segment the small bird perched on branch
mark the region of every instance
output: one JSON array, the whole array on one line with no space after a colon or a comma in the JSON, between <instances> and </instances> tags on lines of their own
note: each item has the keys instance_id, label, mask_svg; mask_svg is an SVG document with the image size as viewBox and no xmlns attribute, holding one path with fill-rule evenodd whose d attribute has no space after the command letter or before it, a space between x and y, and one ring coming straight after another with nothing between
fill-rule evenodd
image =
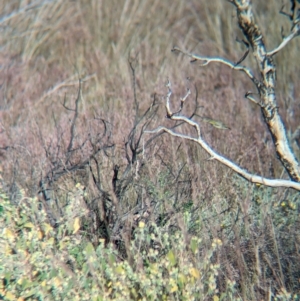
<instances>
[{"instance_id":1,"label":"small bird perched on branch","mask_svg":"<svg viewBox=\"0 0 300 301\"><path fill-rule=\"evenodd\" d=\"M230 128L225 125L220 121L212 119L207 117L201 116L199 116L203 121L210 124L216 128L225 130L229 129L230 131Z\"/></svg>"}]
</instances>

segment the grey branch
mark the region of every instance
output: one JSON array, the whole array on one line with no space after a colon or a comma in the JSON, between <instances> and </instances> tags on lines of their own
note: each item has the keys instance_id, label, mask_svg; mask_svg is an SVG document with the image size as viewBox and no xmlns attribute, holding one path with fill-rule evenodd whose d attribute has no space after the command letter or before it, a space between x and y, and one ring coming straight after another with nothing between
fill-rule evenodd
<instances>
[{"instance_id":1,"label":"grey branch","mask_svg":"<svg viewBox=\"0 0 300 301\"><path fill-rule=\"evenodd\" d=\"M192 58L192 62L196 61L200 61L202 62L201 66L205 66L212 62L222 63L223 64L235 70L244 72L253 82L256 86L258 89L260 84L259 82L254 76L251 70L248 68L244 66L239 65L228 60L224 58L218 57L210 57L202 56L188 52L179 48L175 46L172 50L174 52L179 52Z\"/></svg>"},{"instance_id":2,"label":"grey branch","mask_svg":"<svg viewBox=\"0 0 300 301\"><path fill-rule=\"evenodd\" d=\"M217 160L251 182L265 185L273 187L288 187L300 190L300 165L291 148L288 140L284 124L279 113L276 97L276 67L272 57L287 45L287 43L300 34L300 21L298 17L298 11L295 19L295 8L293 5L293 24L290 35L284 39L282 43L274 50L267 52L262 34L260 29L256 22L253 14L251 0L226 0L235 6L238 20L238 24L244 35L247 41L246 43L256 60L260 75L259 79L255 78L253 72L248 68L239 64L247 57L248 51L237 64L226 59L218 57L210 57L202 56L185 51L177 47L173 47L172 51L181 53L191 58L192 62L199 61L205 66L212 62L221 63L235 70L244 72L256 86L258 99L253 98L254 93L248 91L245 95L247 99L260 106L263 117L266 124L272 137L276 154L287 172L291 180L269 179L249 173L231 161L216 153L201 137L200 125L185 116L178 116L181 111L186 97L182 99L180 109L174 114L170 107L171 83L167 84L169 90L166 102L167 117L173 120L177 120L188 124L195 128L197 132L197 138L182 135L164 127L160 127L153 132L157 133L163 131L180 138L191 140L199 144L212 158Z\"/></svg>"},{"instance_id":3,"label":"grey branch","mask_svg":"<svg viewBox=\"0 0 300 301\"><path fill-rule=\"evenodd\" d=\"M285 37L282 42L278 47L271 51L267 53L268 56L272 56L276 54L281 50L293 39L300 34L300 25L299 23L294 26L293 27L289 36Z\"/></svg>"},{"instance_id":4,"label":"grey branch","mask_svg":"<svg viewBox=\"0 0 300 301\"><path fill-rule=\"evenodd\" d=\"M292 35L288 38L286 38L282 44L274 50L268 53L266 48L261 30L255 20L252 9L252 5L250 0L233 0L229 1L235 5L238 20L238 24L249 44L257 63L261 77L258 89L258 94L260 97L260 101L256 103L260 105L263 117L266 124L272 137L277 156L293 181L300 182L300 167L297 159L291 149L283 122L279 113L276 98L276 67L272 56L285 46L287 42L299 32L299 23L294 23L292 27ZM248 96L248 99L255 100Z\"/></svg>"},{"instance_id":5,"label":"grey branch","mask_svg":"<svg viewBox=\"0 0 300 301\"><path fill-rule=\"evenodd\" d=\"M284 47L293 37L297 36L300 32L298 19L293 21L292 32L290 36L285 39L276 49L268 53L266 49L262 33L255 20L252 9L252 5L250 0L227 0L236 7L238 24L249 44L258 66L260 76L259 80L255 78L252 72L249 68L235 64L226 59L217 57L208 57L196 55L180 49L174 46L173 51L180 52L189 57L194 61L201 61L203 66L207 65L211 62L217 62L229 66L230 68L244 72L250 78L257 88L257 95L261 98L257 101L250 93L245 94L248 99L261 107L262 115L272 137L277 156L292 180L296 182L300 182L300 166L298 161L291 149L283 122L279 113L276 98L276 67L272 56Z\"/></svg>"},{"instance_id":6,"label":"grey branch","mask_svg":"<svg viewBox=\"0 0 300 301\"><path fill-rule=\"evenodd\" d=\"M178 116L173 113L170 107L170 98L172 94L171 85L169 80L167 84L168 89L168 93L166 99L166 105L167 117L175 121L181 121L186 123L195 128L197 133L197 137L196 138L176 132L170 129L161 126L151 131L145 131L145 133L157 133L164 132L168 133L173 136L176 137L192 141L198 144L210 155L210 160L214 159L225 165L244 178L253 183L259 184L272 187L280 187L293 188L300 191L300 183L292 181L279 179L269 179L258 175L252 174L247 171L228 159L223 156L219 154L214 150L203 140L201 136L201 132L199 124L192 120L182 115Z\"/></svg>"},{"instance_id":7,"label":"grey branch","mask_svg":"<svg viewBox=\"0 0 300 301\"><path fill-rule=\"evenodd\" d=\"M224 165L228 167L247 180L253 183L259 184L271 187L280 187L293 188L300 191L300 183L295 182L287 180L277 179L270 179L257 175L250 173L233 162L214 151L200 136L198 139L183 134L177 133L167 128L163 127L159 127L156 129L151 131L147 131L147 133L158 133L163 131L168 133L172 136L193 141L199 144L211 157L210 159L214 159L218 161ZM183 117L177 117L176 120L186 121L188 123L192 125L193 121L189 120L182 116ZM198 131L200 131L199 125L195 124L194 126L199 128Z\"/></svg>"}]
</instances>

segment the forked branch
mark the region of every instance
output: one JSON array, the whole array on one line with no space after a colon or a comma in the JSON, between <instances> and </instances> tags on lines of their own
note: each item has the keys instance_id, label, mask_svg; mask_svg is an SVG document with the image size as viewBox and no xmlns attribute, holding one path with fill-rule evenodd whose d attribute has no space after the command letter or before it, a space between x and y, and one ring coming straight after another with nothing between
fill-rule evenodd
<instances>
[{"instance_id":1,"label":"forked branch","mask_svg":"<svg viewBox=\"0 0 300 301\"><path fill-rule=\"evenodd\" d=\"M284 125L279 114L275 91L276 81L276 67L272 57L281 50L295 37L300 34L300 10L295 5L295 0L292 8L292 25L290 35L284 39L280 45L270 52L267 51L261 31L255 20L253 15L251 1L249 0L226 0L235 6L238 19L238 23L247 41L246 44L251 50L257 62L260 76L259 78L254 77L253 72L248 68L239 64L247 57L248 51L236 64L226 59L217 57L208 57L202 56L185 51L176 47L171 51L179 52L192 58L192 62L197 61L202 62L202 66L205 66L212 62L215 63L221 63L235 70L244 72L254 84L257 91L258 99L255 99L252 92L246 92L245 97L260 106L264 120L267 125L272 138L277 156L287 172L291 180L296 182L300 182L300 168L299 163L293 153L289 143ZM173 120L175 116L170 115Z\"/></svg>"},{"instance_id":2,"label":"forked branch","mask_svg":"<svg viewBox=\"0 0 300 301\"><path fill-rule=\"evenodd\" d=\"M283 10L284 6L281 8L280 13L288 17L292 23L292 25L290 33L288 36L283 38L283 40L278 47L277 47L273 50L269 52L268 53L269 56L275 55L277 53L282 49L294 38L299 35L300 35L300 2L297 0L291 0L291 14L287 13Z\"/></svg>"},{"instance_id":3,"label":"forked branch","mask_svg":"<svg viewBox=\"0 0 300 301\"><path fill-rule=\"evenodd\" d=\"M172 52L179 52L192 58L192 63L197 62L195 61L200 61L202 62L201 66L205 66L212 62L222 63L223 64L235 70L244 72L253 82L257 87L258 89L260 84L259 82L254 76L252 72L249 68L246 67L230 61L224 58L216 57L210 57L202 56L185 51L177 47L173 47Z\"/></svg>"},{"instance_id":4,"label":"forked branch","mask_svg":"<svg viewBox=\"0 0 300 301\"><path fill-rule=\"evenodd\" d=\"M253 183L259 184L272 187L280 187L293 188L300 191L300 183L292 181L279 179L270 179L257 175L250 173L233 162L225 157L219 154L205 142L201 136L201 132L200 125L191 119L187 117L182 115L178 115L172 111L170 104L170 99L172 94L171 85L169 80L167 84L168 89L168 93L166 99L166 106L167 117L175 121L180 121L190 125L196 129L197 137L194 137L175 132L174 130L166 128L161 126L154 130L145 132L150 133L156 133L164 132L168 133L173 136L176 137L192 141L200 145L210 156L210 160L216 160L228 167L245 179Z\"/></svg>"},{"instance_id":5,"label":"forked branch","mask_svg":"<svg viewBox=\"0 0 300 301\"><path fill-rule=\"evenodd\" d=\"M300 34L300 25L298 22L292 29L290 34L286 37L283 40L278 47L277 47L273 50L267 53L268 56L272 56L276 54L281 50L293 39Z\"/></svg>"}]
</instances>

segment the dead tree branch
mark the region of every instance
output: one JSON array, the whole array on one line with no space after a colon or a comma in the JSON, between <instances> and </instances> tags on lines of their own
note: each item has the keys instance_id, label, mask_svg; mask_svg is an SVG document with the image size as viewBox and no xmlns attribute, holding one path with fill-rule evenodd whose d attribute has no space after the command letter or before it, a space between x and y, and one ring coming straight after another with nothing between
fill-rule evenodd
<instances>
[{"instance_id":1,"label":"dead tree branch","mask_svg":"<svg viewBox=\"0 0 300 301\"><path fill-rule=\"evenodd\" d=\"M300 168L298 160L293 153L288 140L285 128L278 109L275 90L276 84L276 67L272 57L285 47L292 39L300 34L300 11L295 1L292 1L292 10L291 19L292 23L291 32L288 37L284 38L281 44L276 48L269 52L267 51L261 31L259 27L255 21L250 0L229 0L236 8L238 23L244 35L254 56L258 66L260 77L256 78L251 70L244 66L239 65L246 57L248 53L242 57L237 64L234 63L224 58L214 57L207 57L193 54L175 47L171 51L179 52L192 58L192 62L201 61L203 67L212 62L221 63L228 66L233 69L245 73L254 84L256 88L258 96L258 100L252 97L252 91L245 94L246 98L260 106L264 120L267 125L272 138L277 156L287 172L291 180L295 182L300 182ZM171 115L169 105L169 96L167 99L167 107L168 117L175 120L183 120L182 117ZM236 167L231 166L232 169L241 174L241 171L237 171ZM274 184L278 187L278 183L272 183L268 182L270 187ZM193 126L200 131L199 125L197 128L194 123ZM290 184L284 183L290 187ZM184 119L186 123L188 119Z\"/></svg>"},{"instance_id":2,"label":"dead tree branch","mask_svg":"<svg viewBox=\"0 0 300 301\"><path fill-rule=\"evenodd\" d=\"M268 56L272 56L279 52L281 50L294 38L299 35L300 35L300 2L297 0L291 0L291 12L290 14L283 11L283 6L280 11L281 14L288 16L290 20L292 23L292 25L290 33L287 37L283 38L283 40L280 45L273 50L269 52L268 51Z\"/></svg>"},{"instance_id":3,"label":"dead tree branch","mask_svg":"<svg viewBox=\"0 0 300 301\"><path fill-rule=\"evenodd\" d=\"M245 66L241 66L224 58L216 57L209 57L201 56L187 52L177 47L172 48L172 52L179 52L192 58L192 63L197 62L195 61L200 61L204 62L200 66L205 66L212 62L216 62L221 63L235 70L241 71L245 73L253 82L257 87L258 87L260 83L259 82L254 76L251 70Z\"/></svg>"},{"instance_id":4,"label":"dead tree branch","mask_svg":"<svg viewBox=\"0 0 300 301\"><path fill-rule=\"evenodd\" d=\"M168 133L172 136L188 140L195 142L201 146L210 156L210 160L214 159L218 161L228 167L241 176L247 180L253 183L259 184L272 187L280 187L293 188L300 191L300 183L292 181L279 179L269 179L258 175L252 174L247 171L228 159L223 156L219 154L214 150L205 142L201 136L201 132L200 125L194 121L187 117L181 115L179 116L172 112L170 105L170 99L172 94L171 85L169 80L167 86L168 88L168 93L166 99L166 105L167 117L175 121L180 121L190 125L190 126L194 127L197 133L197 137L193 137L179 133L175 132L173 129L169 129L161 126L156 129L151 131L147 131L147 133L156 133L164 132Z\"/></svg>"},{"instance_id":5,"label":"dead tree branch","mask_svg":"<svg viewBox=\"0 0 300 301\"><path fill-rule=\"evenodd\" d=\"M266 48L260 28L255 21L250 0L232 0L231 3L235 5L238 19L238 23L245 37L249 43L255 58L257 62L260 73L260 82L259 86L256 86L260 97L260 105L262 114L270 132L273 140L277 156L293 181L300 182L300 170L299 163L292 151L288 141L284 125L278 111L275 89L276 83L276 68L273 59L273 55L283 48L292 38L299 34L299 20L293 24L291 31L291 35L287 38L274 50L270 52L267 52Z\"/></svg>"}]
</instances>

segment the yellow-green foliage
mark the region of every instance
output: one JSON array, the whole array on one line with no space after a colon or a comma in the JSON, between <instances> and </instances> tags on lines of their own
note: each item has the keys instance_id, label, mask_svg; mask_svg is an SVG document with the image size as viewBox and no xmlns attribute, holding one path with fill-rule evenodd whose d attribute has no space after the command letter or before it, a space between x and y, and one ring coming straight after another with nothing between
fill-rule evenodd
<instances>
[{"instance_id":1,"label":"yellow-green foliage","mask_svg":"<svg viewBox=\"0 0 300 301\"><path fill-rule=\"evenodd\" d=\"M127 173L124 144L132 133L137 133L132 142L137 142L140 128L133 129L133 123L152 102L152 95L158 98L160 109L146 129L153 129L166 122L164 105L166 77L174 82L174 109L187 85L197 87L184 109L184 114L191 114L196 94L201 108L199 115L222 121L233 130L223 133L196 118L200 123L202 132L215 149L252 172L275 178L284 177L281 165L277 161L260 116L260 109L243 100L245 93L254 89L246 77L218 65L202 68L189 64L189 60L171 53L172 47L176 45L201 55L218 55L237 62L246 50L243 44L236 42L236 36L242 37L233 5L224 0L173 1L169 0L119 0L35 1L1 0L0 5L1 18L0 89L1 108L0 191L0 300L271 300L299 300L299 295L300 243L299 195L291 190L258 188L231 175L231 171L208 158L196 145L162 136L147 146L148 134L142 137L140 147L144 148L131 172ZM299 60L300 38L296 38L276 56L278 105L287 129L292 137L299 125ZM281 0L260 1L253 1L255 15L263 31L268 51L274 49L290 31L290 19L278 13L282 5ZM115 165L120 165L120 215L115 217L113 213L106 233L96 222L98 215L106 215L94 203L111 194L111 184ZM65 163L69 153L69 133L73 112L60 106L66 101L66 107L73 109L77 93L78 77L85 78L76 132L72 165L82 160L89 163L85 168L74 168ZM125 229L126 220L119 228L114 222L137 208L144 208L144 200L153 211L149 221L140 221L132 232ZM29 197L37 195L40 177L46 178L53 173L50 198L57 199L58 206L47 210L38 199ZM92 142L102 135L101 119L106 121L109 143L115 146L111 154L100 152L91 160L89 149ZM249 54L243 64L255 71L256 64ZM112 239L107 243L115 226L120 230L119 242ZM47 214L57 215L57 226L53 226ZM131 59L135 69L135 82L129 66ZM10 199L1 189L1 175ZM110 208L110 197L102 202ZM26 189L17 196L18 187ZM295 143L294 150L299 156L299 148ZM289 12L288 0L283 10ZM31 10L25 5L35 2ZM185 128L176 129L185 133ZM190 83L184 81L188 75Z\"/></svg>"},{"instance_id":2,"label":"yellow-green foliage","mask_svg":"<svg viewBox=\"0 0 300 301\"><path fill-rule=\"evenodd\" d=\"M80 223L78 216L72 221L67 217L62 220L59 226L55 229L49 224L46 213L39 205L38 200L27 198L23 196L18 207L12 206L5 194L1 194L1 238L0 260L1 296L6 300L63 300L197 300L216 295L216 277L219 266L211 264L211 257L215 249L222 243L217 239L206 254L200 258L199 249L201 242L200 238L193 237L188 247L181 231L171 234L161 232L155 225L147 226L140 221L130 248L132 259L130 264L128 260L121 260L111 245L105 246L103 241L99 238L99 244L95 247L84 235L84 231L79 231ZM150 248L150 243L156 242L164 248L163 252ZM71 203L69 212L73 210Z\"/></svg>"},{"instance_id":3,"label":"yellow-green foliage","mask_svg":"<svg viewBox=\"0 0 300 301\"><path fill-rule=\"evenodd\" d=\"M226 293L219 294L217 286L217 278L222 269L213 258L218 249L222 247L222 241L218 238L213 239L211 245L206 245L199 237L185 237L182 230L165 231L154 224L146 224L141 221L135 231L134 238L130 244L127 260L122 259L119 252L110 244L106 245L101 237L95 246L88 240L84 230L80 230L82 217L86 213L76 213L75 206L82 192L81 186L77 185L74 190L74 194L66 210L67 214L59 223L58 227L54 228L49 224L46 212L36 198L27 198L21 190L21 200L18 206L13 206L4 193L0 194L1 201L0 220L2 229L0 236L0 297L6 300L242 300L236 293L236 282L226 279ZM293 298L291 294L283 290L277 294L277 300L296 300L297 296Z\"/></svg>"}]
</instances>

